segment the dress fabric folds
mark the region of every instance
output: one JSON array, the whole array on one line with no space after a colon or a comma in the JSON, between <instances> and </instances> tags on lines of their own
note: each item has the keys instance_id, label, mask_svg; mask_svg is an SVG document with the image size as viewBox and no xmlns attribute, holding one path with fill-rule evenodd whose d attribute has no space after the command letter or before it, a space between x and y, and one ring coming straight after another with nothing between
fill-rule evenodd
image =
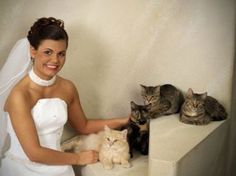
<instances>
[{"instance_id":1,"label":"dress fabric folds","mask_svg":"<svg viewBox=\"0 0 236 176\"><path fill-rule=\"evenodd\" d=\"M7 121L7 131L10 137L10 147L3 157L0 170L0 176L15 176L17 175L22 176L73 176L75 175L71 165L49 165L37 163L30 161L24 152L13 129L10 120L9 115L6 111L5 114ZM44 99L39 99L31 111L32 115L37 131L40 143L40 145L52 149L60 151L60 142L64 126L67 120L67 105L65 101L59 98L46 98Z\"/></svg>"}]
</instances>

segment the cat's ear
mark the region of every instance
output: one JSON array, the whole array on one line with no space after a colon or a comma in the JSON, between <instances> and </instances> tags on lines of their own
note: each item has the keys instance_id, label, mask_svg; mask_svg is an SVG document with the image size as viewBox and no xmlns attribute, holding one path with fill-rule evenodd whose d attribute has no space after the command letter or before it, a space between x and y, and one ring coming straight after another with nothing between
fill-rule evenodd
<instances>
[{"instance_id":1,"label":"cat's ear","mask_svg":"<svg viewBox=\"0 0 236 176\"><path fill-rule=\"evenodd\" d=\"M146 86L142 84L140 84L141 88L144 89L146 88Z\"/></svg>"},{"instance_id":2,"label":"cat's ear","mask_svg":"<svg viewBox=\"0 0 236 176\"><path fill-rule=\"evenodd\" d=\"M131 104L131 109L135 109L136 107L136 105L132 100L130 104Z\"/></svg>"},{"instance_id":3,"label":"cat's ear","mask_svg":"<svg viewBox=\"0 0 236 176\"><path fill-rule=\"evenodd\" d=\"M105 132L109 132L110 130L110 129L106 124L104 127Z\"/></svg>"},{"instance_id":4,"label":"cat's ear","mask_svg":"<svg viewBox=\"0 0 236 176\"><path fill-rule=\"evenodd\" d=\"M187 92L187 98L191 98L192 97L194 93L192 89L190 87Z\"/></svg>"},{"instance_id":5,"label":"cat's ear","mask_svg":"<svg viewBox=\"0 0 236 176\"><path fill-rule=\"evenodd\" d=\"M160 86L155 86L154 89L154 94L158 94L159 96L160 92Z\"/></svg>"},{"instance_id":6,"label":"cat's ear","mask_svg":"<svg viewBox=\"0 0 236 176\"><path fill-rule=\"evenodd\" d=\"M205 100L207 96L207 92L206 92L202 94L201 93L201 98Z\"/></svg>"},{"instance_id":7,"label":"cat's ear","mask_svg":"<svg viewBox=\"0 0 236 176\"><path fill-rule=\"evenodd\" d=\"M140 83L141 89L141 95L145 95L146 90L146 86L141 84Z\"/></svg>"},{"instance_id":8,"label":"cat's ear","mask_svg":"<svg viewBox=\"0 0 236 176\"><path fill-rule=\"evenodd\" d=\"M127 139L127 135L128 131L129 130L126 129L122 130L122 135L123 139Z\"/></svg>"}]
</instances>

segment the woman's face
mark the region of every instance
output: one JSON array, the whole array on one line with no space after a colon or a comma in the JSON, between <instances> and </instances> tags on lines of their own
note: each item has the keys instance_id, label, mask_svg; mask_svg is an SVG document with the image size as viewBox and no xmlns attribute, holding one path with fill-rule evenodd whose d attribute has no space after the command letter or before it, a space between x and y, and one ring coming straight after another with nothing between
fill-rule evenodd
<instances>
[{"instance_id":1,"label":"woman's face","mask_svg":"<svg viewBox=\"0 0 236 176\"><path fill-rule=\"evenodd\" d=\"M63 66L65 62L67 46L65 40L54 40L46 39L41 42L37 50L32 47L31 48L31 57L34 58L34 63L33 67L36 74L42 78L47 80L50 79L60 71Z\"/></svg>"}]
</instances>

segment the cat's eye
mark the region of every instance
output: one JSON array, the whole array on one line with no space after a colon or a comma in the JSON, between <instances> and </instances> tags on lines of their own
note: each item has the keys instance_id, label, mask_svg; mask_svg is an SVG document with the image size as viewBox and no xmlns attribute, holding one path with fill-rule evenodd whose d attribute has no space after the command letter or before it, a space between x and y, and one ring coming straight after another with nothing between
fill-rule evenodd
<instances>
[{"instance_id":1,"label":"cat's eye","mask_svg":"<svg viewBox=\"0 0 236 176\"><path fill-rule=\"evenodd\" d=\"M200 108L204 108L205 107L201 104L199 104L198 107L198 108L202 109Z\"/></svg>"},{"instance_id":2,"label":"cat's eye","mask_svg":"<svg viewBox=\"0 0 236 176\"><path fill-rule=\"evenodd\" d=\"M108 138L105 139L108 141L110 141L110 139Z\"/></svg>"}]
</instances>

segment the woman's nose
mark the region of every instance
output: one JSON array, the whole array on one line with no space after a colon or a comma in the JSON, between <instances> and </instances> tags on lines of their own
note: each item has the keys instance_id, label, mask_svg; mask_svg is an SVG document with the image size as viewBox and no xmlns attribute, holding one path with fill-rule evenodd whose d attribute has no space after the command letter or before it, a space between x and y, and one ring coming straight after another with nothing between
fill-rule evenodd
<instances>
[{"instance_id":1,"label":"woman's nose","mask_svg":"<svg viewBox=\"0 0 236 176\"><path fill-rule=\"evenodd\" d=\"M57 54L55 54L51 56L51 60L56 63L58 62L59 58Z\"/></svg>"}]
</instances>

